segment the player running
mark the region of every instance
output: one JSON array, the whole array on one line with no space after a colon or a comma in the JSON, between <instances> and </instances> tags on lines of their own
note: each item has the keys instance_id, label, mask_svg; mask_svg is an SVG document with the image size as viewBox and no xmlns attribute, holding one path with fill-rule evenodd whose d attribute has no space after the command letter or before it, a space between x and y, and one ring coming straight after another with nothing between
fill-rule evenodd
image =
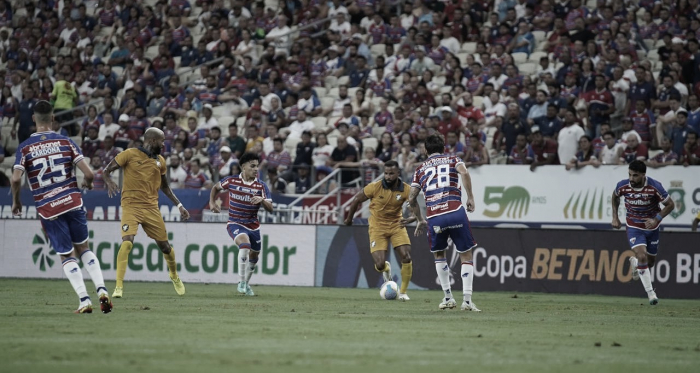
<instances>
[{"instance_id":1,"label":"player running","mask_svg":"<svg viewBox=\"0 0 700 373\"><path fill-rule=\"evenodd\" d=\"M88 232L86 214L74 171L76 165L84 174L83 188L92 189L93 173L84 158L79 147L69 138L50 131L54 120L53 109L48 101L40 101L35 104L33 119L36 124L37 132L33 134L18 147L11 182L13 198L12 210L14 215L21 215L22 205L20 199L20 188L23 175L26 171L41 223L54 251L61 256L64 272L81 301L75 313L92 313L92 306L75 253L83 263L95 286L99 298L101 311L106 314L112 311L112 306L97 257L88 247Z\"/></svg>"},{"instance_id":2,"label":"player running","mask_svg":"<svg viewBox=\"0 0 700 373\"><path fill-rule=\"evenodd\" d=\"M165 159L159 154L164 146L164 133L156 128L149 128L144 134L143 147L127 149L118 154L106 167L103 175L110 199L119 192L119 188L109 175L120 167L124 171L121 204L121 227L122 241L117 258L117 266L116 285L112 297L117 298L123 298L123 282L126 272L128 259L139 224L141 225L148 236L154 240L165 257L169 271L169 276L178 295L185 295L185 287L178 275L175 254L174 250L168 240L168 236L158 203L158 192L159 188L178 207L183 221L189 219L189 214L172 191L166 178L166 166Z\"/></svg>"},{"instance_id":3,"label":"player running","mask_svg":"<svg viewBox=\"0 0 700 373\"><path fill-rule=\"evenodd\" d=\"M344 222L348 226L352 226L355 213L360 205L367 200L371 200L370 205L369 231L370 251L375 263L375 269L383 275L385 281L392 281L391 267L389 262L385 260L389 242L401 260L401 286L398 299L404 301L410 300L406 292L412 276L412 262L410 254L411 246L405 225L414 219L402 219L402 206L408 199L410 186L399 178L400 171L398 163L392 159L384 163L384 179L370 183L356 195L352 203L347 217Z\"/></svg>"},{"instance_id":4,"label":"player running","mask_svg":"<svg viewBox=\"0 0 700 373\"><path fill-rule=\"evenodd\" d=\"M654 266L659 244L659 224L675 207L674 203L660 182L646 176L646 166L644 162L636 160L629 164L628 173L630 178L622 180L618 183L612 197L613 205L612 227L618 230L622 225L618 217L618 210L620 203L620 197L625 197L627 235L631 248L636 255L629 258L633 273L632 277L636 280L640 278L648 297L650 305L655 305L659 302L652 285L652 280L649 270ZM664 209L660 208L659 204L664 204Z\"/></svg>"},{"instance_id":5,"label":"player running","mask_svg":"<svg viewBox=\"0 0 700 373\"><path fill-rule=\"evenodd\" d=\"M461 274L463 285L463 302L460 309L481 312L471 300L473 289L473 272L472 250L476 245L470 229L470 224L466 213L474 211L475 206L471 183L471 178L462 159L444 154L445 143L439 135L431 135L425 141L425 153L429 156L415 172L409 197L409 206L419 222L416 228L416 234L420 233L427 223L422 218L417 201L418 194L422 190L425 197L427 212L428 240L435 259L435 265L439 280L444 293L444 299L439 305L439 309L456 308L456 302L452 294L449 279L449 268L445 253L448 243L448 237L452 239L461 259ZM458 175L467 194L466 212L462 202L462 193L458 181Z\"/></svg>"},{"instance_id":6,"label":"player running","mask_svg":"<svg viewBox=\"0 0 700 373\"><path fill-rule=\"evenodd\" d=\"M227 225L227 230L230 236L239 248L238 257L240 281L237 288L238 292L250 296L255 295L249 284L252 275L255 270L261 248L260 225L258 218L258 212L261 205L267 212L273 212L271 196L268 186L264 182L257 179L260 160L258 155L254 153L246 153L238 160L242 171L239 175L230 176L225 178L211 188L209 205L212 212L219 213L221 208L216 205L215 198L221 191L226 190L229 194L229 219Z\"/></svg>"}]
</instances>

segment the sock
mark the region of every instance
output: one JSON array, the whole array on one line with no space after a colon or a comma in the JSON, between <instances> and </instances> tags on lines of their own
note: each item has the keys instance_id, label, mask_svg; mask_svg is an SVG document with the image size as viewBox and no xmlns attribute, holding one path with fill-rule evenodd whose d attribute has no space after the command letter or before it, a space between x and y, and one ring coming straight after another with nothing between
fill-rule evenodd
<instances>
[{"instance_id":1,"label":"sock","mask_svg":"<svg viewBox=\"0 0 700 373\"><path fill-rule=\"evenodd\" d=\"M250 258L248 260L248 264L246 274L246 280L247 284L249 282L252 275L255 270L258 259L254 259Z\"/></svg>"},{"instance_id":2,"label":"sock","mask_svg":"<svg viewBox=\"0 0 700 373\"><path fill-rule=\"evenodd\" d=\"M461 269L461 274L463 285L463 298L465 302L470 302L473 290L473 261L462 262Z\"/></svg>"},{"instance_id":3,"label":"sock","mask_svg":"<svg viewBox=\"0 0 700 373\"><path fill-rule=\"evenodd\" d=\"M645 262L645 264L639 264L637 267L639 273L640 279L643 285L645 290L647 293L653 290L651 277L650 272L648 268L648 266Z\"/></svg>"},{"instance_id":4,"label":"sock","mask_svg":"<svg viewBox=\"0 0 700 373\"><path fill-rule=\"evenodd\" d=\"M445 296L445 300L449 300L449 299L453 298L451 291L451 287L449 281L449 266L447 263L446 259L436 259L435 262L436 271L438 275L439 280Z\"/></svg>"},{"instance_id":5,"label":"sock","mask_svg":"<svg viewBox=\"0 0 700 373\"><path fill-rule=\"evenodd\" d=\"M96 256L92 251L88 250L81 255L81 259L96 288L98 295L102 293L108 293L104 283L103 274L102 274L99 261Z\"/></svg>"},{"instance_id":6,"label":"sock","mask_svg":"<svg viewBox=\"0 0 700 373\"><path fill-rule=\"evenodd\" d=\"M411 280L412 274L412 262L407 262L409 263L402 263L401 272L401 286L400 293L402 294L406 294L407 288L408 287Z\"/></svg>"},{"instance_id":7,"label":"sock","mask_svg":"<svg viewBox=\"0 0 700 373\"><path fill-rule=\"evenodd\" d=\"M78 265L76 258L70 257L63 261L63 269L66 276L70 282L76 293L79 297L81 302L89 299L89 298L83 278L82 272Z\"/></svg>"},{"instance_id":8,"label":"sock","mask_svg":"<svg viewBox=\"0 0 700 373\"><path fill-rule=\"evenodd\" d=\"M165 254L163 254L167 264L169 272L170 277L176 278L178 276L177 271L177 265L174 250L171 245L170 249L171 249L169 253Z\"/></svg>"},{"instance_id":9,"label":"sock","mask_svg":"<svg viewBox=\"0 0 700 373\"><path fill-rule=\"evenodd\" d=\"M239 273L240 282L245 282L247 277L247 264L250 248L251 247L249 243L243 243L239 245L238 259L238 263Z\"/></svg>"},{"instance_id":10,"label":"sock","mask_svg":"<svg viewBox=\"0 0 700 373\"><path fill-rule=\"evenodd\" d=\"M116 280L116 287L123 287L123 279L124 279L128 263L128 258L131 250L133 246L133 243L129 241L123 241L120 247L117 258L117 266L116 273L117 271Z\"/></svg>"}]
</instances>

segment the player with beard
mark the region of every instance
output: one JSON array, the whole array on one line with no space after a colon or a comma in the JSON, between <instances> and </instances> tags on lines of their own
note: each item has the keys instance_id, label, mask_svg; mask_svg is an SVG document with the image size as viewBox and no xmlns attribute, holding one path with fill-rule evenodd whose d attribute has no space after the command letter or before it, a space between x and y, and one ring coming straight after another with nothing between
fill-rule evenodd
<instances>
[{"instance_id":1,"label":"player with beard","mask_svg":"<svg viewBox=\"0 0 700 373\"><path fill-rule=\"evenodd\" d=\"M119 193L119 187L110 177L111 173L120 168L124 171L121 204L121 219L122 241L117 258L117 271L116 286L112 297L117 298L123 297L123 280L125 275L128 259L139 224L150 238L154 239L165 257L169 271L169 275L178 294L184 296L185 288L177 273L177 267L174 250L168 241L168 237L158 203L158 190L161 189L164 193L179 209L182 221L189 219L189 214L172 191L166 179L166 161L160 154L165 145L164 132L156 128L149 128L144 134L143 147L128 149L118 154L106 167L104 173L104 180L110 198Z\"/></svg>"},{"instance_id":2,"label":"player with beard","mask_svg":"<svg viewBox=\"0 0 700 373\"><path fill-rule=\"evenodd\" d=\"M648 296L650 305L655 305L659 302L652 285L650 270L654 266L659 244L659 226L664 217L673 211L675 207L674 202L660 182L646 176L646 166L644 162L636 160L629 164L628 173L628 178L619 182L612 196L613 206L613 214L612 227L618 230L622 225L618 217L618 211L621 196L625 199L627 235L630 246L635 255L629 258L632 271L632 276L634 280L640 279ZM661 204L665 205L663 209L659 208Z\"/></svg>"},{"instance_id":3,"label":"player with beard","mask_svg":"<svg viewBox=\"0 0 700 373\"><path fill-rule=\"evenodd\" d=\"M410 300L406 292L412 276L411 244L405 225L415 221L415 217L407 219L402 218L402 207L407 200L410 186L399 178L400 172L399 164L393 160L389 160L384 165L384 178L370 183L356 195L350 207L350 211L344 221L345 225L352 226L355 213L363 202L370 200L369 237L371 255L375 263L375 269L383 275L385 281L392 281L391 267L389 262L385 260L390 242L397 255L397 259L401 259L401 278L402 282L398 299L404 301Z\"/></svg>"}]
</instances>

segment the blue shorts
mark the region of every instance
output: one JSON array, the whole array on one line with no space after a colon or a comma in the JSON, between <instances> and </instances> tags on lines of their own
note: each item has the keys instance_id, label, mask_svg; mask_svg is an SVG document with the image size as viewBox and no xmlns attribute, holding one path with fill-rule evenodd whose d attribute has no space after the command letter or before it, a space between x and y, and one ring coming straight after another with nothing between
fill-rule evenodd
<instances>
[{"instance_id":1,"label":"blue shorts","mask_svg":"<svg viewBox=\"0 0 700 373\"><path fill-rule=\"evenodd\" d=\"M235 241L236 237L243 234L247 235L249 239L251 246L251 250L256 252L260 252L261 248L261 239L259 230L251 230L241 225L230 223L227 226L227 230L231 238Z\"/></svg>"},{"instance_id":2,"label":"blue shorts","mask_svg":"<svg viewBox=\"0 0 700 373\"><path fill-rule=\"evenodd\" d=\"M41 219L42 226L47 236L54 251L61 255L69 255L74 249L74 245L83 243L88 240L88 229L85 210L81 208L60 215L53 219Z\"/></svg>"},{"instance_id":3,"label":"blue shorts","mask_svg":"<svg viewBox=\"0 0 700 373\"><path fill-rule=\"evenodd\" d=\"M447 250L448 242L448 237L452 239L458 252L463 253L468 251L477 245L473 237L465 210L462 208L456 211L433 217L428 220L428 240L432 252Z\"/></svg>"},{"instance_id":4,"label":"blue shorts","mask_svg":"<svg viewBox=\"0 0 700 373\"><path fill-rule=\"evenodd\" d=\"M627 227L626 231L629 243L631 248L642 245L646 245L646 250L647 254L655 256L657 255L659 243L659 228L649 231L631 227Z\"/></svg>"}]
</instances>

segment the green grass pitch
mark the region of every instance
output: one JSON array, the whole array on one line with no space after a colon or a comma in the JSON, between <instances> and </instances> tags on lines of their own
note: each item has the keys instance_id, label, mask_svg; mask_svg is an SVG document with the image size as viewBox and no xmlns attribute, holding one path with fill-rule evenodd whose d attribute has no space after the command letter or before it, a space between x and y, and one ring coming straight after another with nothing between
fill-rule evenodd
<instances>
[{"instance_id":1,"label":"green grass pitch","mask_svg":"<svg viewBox=\"0 0 700 373\"><path fill-rule=\"evenodd\" d=\"M411 302L382 301L377 290L253 286L258 296L246 297L235 294L235 285L187 284L187 295L178 298L170 283L125 283L125 298L114 300L115 308L112 314L75 315L71 313L77 306L77 300L67 280L32 280L0 279L0 372L66 372L87 371L114 372L428 372L432 369L467 372L582 372L591 373L636 371L659 372L698 372L700 365L700 300L664 300L656 307L649 306L640 286L630 288L631 293L642 293L636 298L520 293L476 293L474 299L483 313L462 312L458 309L441 311L437 307L442 295L437 291L411 291Z\"/></svg>"}]
</instances>

